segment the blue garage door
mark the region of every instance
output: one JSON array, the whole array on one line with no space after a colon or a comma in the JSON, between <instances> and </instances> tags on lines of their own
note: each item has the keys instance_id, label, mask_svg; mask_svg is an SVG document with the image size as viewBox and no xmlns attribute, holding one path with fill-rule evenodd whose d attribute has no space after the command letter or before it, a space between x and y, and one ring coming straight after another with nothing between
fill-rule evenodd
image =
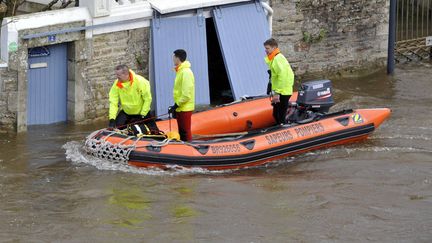
<instances>
[{"instance_id":1,"label":"blue garage door","mask_svg":"<svg viewBox=\"0 0 432 243\"><path fill-rule=\"evenodd\" d=\"M218 7L213 10L213 17L226 68L233 93L234 99L238 100L242 96L247 95L251 96L265 94L266 89L266 85L268 81L267 67L264 61L265 54L263 45L264 41L271 37L265 13L259 1L254 2L256 3L251 3L239 5L233 5Z\"/></svg>"},{"instance_id":2,"label":"blue garage door","mask_svg":"<svg viewBox=\"0 0 432 243\"><path fill-rule=\"evenodd\" d=\"M195 100L196 104L210 104L209 91L207 55L206 32L205 18L201 16L195 16L193 17L179 17L173 18L157 17L152 20L152 29L153 63L154 71L153 76L154 80L155 92L154 96L156 101L156 113L159 115L167 113L167 108L174 103L172 93L175 76L173 60L173 51L177 49L185 49L188 55L187 59L191 62L193 71L195 78Z\"/></svg>"},{"instance_id":3,"label":"blue garage door","mask_svg":"<svg viewBox=\"0 0 432 243\"><path fill-rule=\"evenodd\" d=\"M33 48L29 49L29 56L28 61L29 65L28 80L27 115L27 125L48 124L65 121L67 120L67 44L59 44L50 46Z\"/></svg>"}]
</instances>

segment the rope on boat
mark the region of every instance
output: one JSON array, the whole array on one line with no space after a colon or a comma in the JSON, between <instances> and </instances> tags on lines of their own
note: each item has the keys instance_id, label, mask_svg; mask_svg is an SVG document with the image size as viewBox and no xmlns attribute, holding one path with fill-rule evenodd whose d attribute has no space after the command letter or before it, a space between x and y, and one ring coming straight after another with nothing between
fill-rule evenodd
<instances>
[{"instance_id":1,"label":"rope on boat","mask_svg":"<svg viewBox=\"0 0 432 243\"><path fill-rule=\"evenodd\" d=\"M136 147L137 142L143 137L137 137L133 144L127 145L125 143L132 140L136 136L129 136L124 139L120 142L116 144L111 143L106 139L116 134L124 134L122 131L118 130L113 131L105 129L101 129L94 132L87 137L84 148L87 153L98 158L109 160L114 162L125 163L129 160L129 155ZM97 136L103 132L106 134L103 139L98 139Z\"/></svg>"},{"instance_id":2,"label":"rope on boat","mask_svg":"<svg viewBox=\"0 0 432 243\"><path fill-rule=\"evenodd\" d=\"M118 129L114 130L100 129L90 134L86 139L84 147L87 153L95 157L115 162L128 164L127 163L129 160L129 156L132 151L136 149L144 146L137 146L137 143L143 138L149 137L152 138L156 137L160 137L162 135L149 135L127 136L127 132ZM150 146L157 147L163 147L173 142L181 144L185 142L178 141L168 138L167 138L160 142L156 141L151 142ZM114 144L106 139L116 134L126 135L127 137L119 142ZM97 136L102 133L104 133L104 137L102 139ZM126 142L135 140L132 144L126 144Z\"/></svg>"},{"instance_id":3,"label":"rope on boat","mask_svg":"<svg viewBox=\"0 0 432 243\"><path fill-rule=\"evenodd\" d=\"M92 132L86 139L84 148L87 153L95 157L111 161L117 163L122 163L126 164L128 163L131 152L138 148L150 146L151 147L164 147L168 145L187 145L196 148L200 148L201 145L174 139L160 135L145 135L141 134L136 136L129 136L127 131L117 129L113 130L103 129ZM239 137L246 135L248 132L241 132L239 133L213 134L209 135L197 135L202 138L218 138L211 141L224 141L230 137L236 136ZM157 138L166 137L163 141L157 141L153 140L148 144L140 146L137 146L138 142L143 138ZM126 136L118 143L113 143L107 140L112 136L117 134L118 135ZM126 144L129 141L133 141L133 143ZM104 136L98 136L102 134Z\"/></svg>"},{"instance_id":4,"label":"rope on boat","mask_svg":"<svg viewBox=\"0 0 432 243\"><path fill-rule=\"evenodd\" d=\"M172 140L168 138L166 138L166 139L160 142L156 141L153 141L151 144L151 146L156 147L163 147L169 144Z\"/></svg>"}]
</instances>

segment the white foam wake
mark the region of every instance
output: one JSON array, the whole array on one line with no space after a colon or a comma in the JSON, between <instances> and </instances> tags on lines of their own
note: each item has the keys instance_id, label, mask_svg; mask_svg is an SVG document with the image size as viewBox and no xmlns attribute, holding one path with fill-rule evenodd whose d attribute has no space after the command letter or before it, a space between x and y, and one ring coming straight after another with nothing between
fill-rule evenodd
<instances>
[{"instance_id":1,"label":"white foam wake","mask_svg":"<svg viewBox=\"0 0 432 243\"><path fill-rule=\"evenodd\" d=\"M118 163L114 163L110 161L94 157L89 155L84 151L82 143L75 141L69 141L61 147L66 150L66 159L71 162L77 164L85 164L93 166L100 170L122 171L123 172L141 174L158 176L167 175L174 175L197 174L214 174L231 172L232 170L211 171L201 168L195 167L191 168L187 168L178 166L172 166L165 170L160 169L156 168L142 168L131 166L126 164Z\"/></svg>"}]
</instances>

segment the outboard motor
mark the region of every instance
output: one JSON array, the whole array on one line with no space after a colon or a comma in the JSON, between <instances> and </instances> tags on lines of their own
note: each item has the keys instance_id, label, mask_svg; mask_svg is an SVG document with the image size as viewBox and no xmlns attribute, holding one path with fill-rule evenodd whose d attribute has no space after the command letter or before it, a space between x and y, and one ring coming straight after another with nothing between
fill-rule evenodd
<instances>
[{"instance_id":1,"label":"outboard motor","mask_svg":"<svg viewBox=\"0 0 432 243\"><path fill-rule=\"evenodd\" d=\"M307 110L312 110L310 111L324 113L328 112L330 107L334 105L332 90L332 85L330 80L318 80L316 81L312 81L306 82L302 84L298 93L297 104L302 107L303 107Z\"/></svg>"},{"instance_id":2,"label":"outboard motor","mask_svg":"<svg viewBox=\"0 0 432 243\"><path fill-rule=\"evenodd\" d=\"M287 120L290 122L302 123L309 122L329 111L330 107L334 105L333 95L332 90L332 85L330 80L317 80L303 83L300 87L298 93L297 102L290 104L290 109L287 115Z\"/></svg>"}]
</instances>

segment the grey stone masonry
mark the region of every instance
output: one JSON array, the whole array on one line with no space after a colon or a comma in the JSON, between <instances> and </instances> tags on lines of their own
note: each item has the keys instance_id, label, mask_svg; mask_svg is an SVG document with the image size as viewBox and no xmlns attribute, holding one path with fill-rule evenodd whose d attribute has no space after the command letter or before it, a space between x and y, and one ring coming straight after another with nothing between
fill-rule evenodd
<instances>
[{"instance_id":1,"label":"grey stone masonry","mask_svg":"<svg viewBox=\"0 0 432 243\"><path fill-rule=\"evenodd\" d=\"M370 1L366 0L271 0L270 4L274 10L273 21L273 37L279 41L281 50L292 65L297 76L322 75L348 74L353 72L372 71L383 68L386 62L387 53L389 1L383 0Z\"/></svg>"},{"instance_id":2,"label":"grey stone masonry","mask_svg":"<svg viewBox=\"0 0 432 243\"><path fill-rule=\"evenodd\" d=\"M12 131L16 129L17 107L17 87L18 73L14 71L9 70L6 68L0 68L0 75L1 83L2 87L0 87L0 133L7 131Z\"/></svg>"},{"instance_id":3,"label":"grey stone masonry","mask_svg":"<svg viewBox=\"0 0 432 243\"><path fill-rule=\"evenodd\" d=\"M84 122L103 119L108 119L108 109L109 105L108 98L109 91L115 79L114 69L117 64L126 64L136 73L143 76L148 80L149 66L149 27L140 29L123 31L94 36L92 43L92 52L91 57L84 59L75 57L76 66L75 77L76 82L80 82L82 86L81 92L84 105L82 111L84 116L75 118L75 122ZM77 47L75 55L82 55Z\"/></svg>"}]
</instances>

